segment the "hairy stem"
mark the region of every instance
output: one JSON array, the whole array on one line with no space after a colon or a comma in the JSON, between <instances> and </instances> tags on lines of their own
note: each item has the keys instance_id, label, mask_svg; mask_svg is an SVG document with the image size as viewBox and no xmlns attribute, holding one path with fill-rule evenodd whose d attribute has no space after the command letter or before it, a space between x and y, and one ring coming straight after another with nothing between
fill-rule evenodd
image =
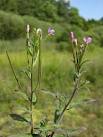
<instances>
[{"instance_id":1,"label":"hairy stem","mask_svg":"<svg viewBox=\"0 0 103 137\"><path fill-rule=\"evenodd\" d=\"M75 95L75 94L77 91L78 90L79 78L77 79L76 80L73 91L70 97L70 98L67 103L64 107L58 119L57 123L59 123L64 113L67 109L72 101Z\"/></svg>"},{"instance_id":2,"label":"hairy stem","mask_svg":"<svg viewBox=\"0 0 103 137\"><path fill-rule=\"evenodd\" d=\"M70 98L67 103L64 107L59 117L56 122L57 125L61 120L65 112L69 106L73 99L75 95L75 94L78 90L79 82L79 78L77 78L75 83L73 91L70 97ZM49 137L53 137L55 133L55 131L54 131L49 135L47 136Z\"/></svg>"}]
</instances>

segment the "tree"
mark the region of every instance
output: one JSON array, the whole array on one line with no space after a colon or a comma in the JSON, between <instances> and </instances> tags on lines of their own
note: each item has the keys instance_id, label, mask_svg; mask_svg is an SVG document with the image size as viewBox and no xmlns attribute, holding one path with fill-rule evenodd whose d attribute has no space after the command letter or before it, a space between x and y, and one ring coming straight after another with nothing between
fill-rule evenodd
<instances>
[{"instance_id":1,"label":"tree","mask_svg":"<svg viewBox=\"0 0 103 137\"><path fill-rule=\"evenodd\" d=\"M63 17L66 18L68 17L69 7L69 3L63 0L61 0L57 1L57 3L58 15Z\"/></svg>"},{"instance_id":2,"label":"tree","mask_svg":"<svg viewBox=\"0 0 103 137\"><path fill-rule=\"evenodd\" d=\"M85 30L85 28L86 26L85 25L86 25L86 22L85 19L79 15L79 12L77 8L73 7L71 7L69 12L69 23L73 25L73 24L78 26ZM85 27L84 26L85 26Z\"/></svg>"},{"instance_id":3,"label":"tree","mask_svg":"<svg viewBox=\"0 0 103 137\"><path fill-rule=\"evenodd\" d=\"M43 20L53 21L53 22L58 20L58 18L62 18L67 20L68 16L68 14L69 8L68 10L69 5L69 1L67 0L58 0L60 1L52 0L0 0L0 8L1 10L13 12L20 15L28 15L36 17Z\"/></svg>"}]
</instances>

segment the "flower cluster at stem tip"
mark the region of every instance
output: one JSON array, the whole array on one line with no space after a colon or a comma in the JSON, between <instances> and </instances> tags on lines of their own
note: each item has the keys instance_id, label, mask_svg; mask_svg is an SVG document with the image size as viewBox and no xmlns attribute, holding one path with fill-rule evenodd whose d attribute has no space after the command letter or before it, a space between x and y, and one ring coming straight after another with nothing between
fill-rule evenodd
<instances>
[{"instance_id":1,"label":"flower cluster at stem tip","mask_svg":"<svg viewBox=\"0 0 103 137\"><path fill-rule=\"evenodd\" d=\"M74 33L75 32L70 32L70 38L73 44L74 43L76 46L78 43L78 41ZM91 36L87 36L83 38L83 40L84 44L88 45L89 44L92 42L92 37Z\"/></svg>"}]
</instances>

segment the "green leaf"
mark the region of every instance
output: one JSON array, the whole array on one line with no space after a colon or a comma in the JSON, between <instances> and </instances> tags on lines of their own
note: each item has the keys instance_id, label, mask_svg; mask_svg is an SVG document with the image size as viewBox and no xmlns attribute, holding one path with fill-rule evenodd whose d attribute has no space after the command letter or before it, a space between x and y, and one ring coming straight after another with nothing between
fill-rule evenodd
<instances>
[{"instance_id":1,"label":"green leaf","mask_svg":"<svg viewBox=\"0 0 103 137\"><path fill-rule=\"evenodd\" d=\"M34 106L37 102L37 98L35 93L33 93L33 95L32 102Z\"/></svg>"},{"instance_id":2,"label":"green leaf","mask_svg":"<svg viewBox=\"0 0 103 137\"><path fill-rule=\"evenodd\" d=\"M45 89L43 89L39 90L39 91L45 94L52 95L50 96L56 97L56 94L55 94L50 91Z\"/></svg>"},{"instance_id":3,"label":"green leaf","mask_svg":"<svg viewBox=\"0 0 103 137\"><path fill-rule=\"evenodd\" d=\"M19 133L15 135L11 135L7 137L31 137L31 133L30 135L28 134L24 134L20 133L22 134Z\"/></svg>"},{"instance_id":4,"label":"green leaf","mask_svg":"<svg viewBox=\"0 0 103 137\"><path fill-rule=\"evenodd\" d=\"M75 136L80 134L86 130L86 128L84 127L80 127L82 128L72 129L67 130L67 135L70 136Z\"/></svg>"},{"instance_id":5,"label":"green leaf","mask_svg":"<svg viewBox=\"0 0 103 137\"><path fill-rule=\"evenodd\" d=\"M67 137L72 137L73 135L73 137L78 135L86 130L86 128L84 127L79 127L81 128L71 129L66 129L60 128L56 129L56 134L63 135Z\"/></svg>"},{"instance_id":6,"label":"green leaf","mask_svg":"<svg viewBox=\"0 0 103 137\"><path fill-rule=\"evenodd\" d=\"M16 120L22 122L28 122L26 123L30 122L27 120L22 116L18 114L12 113L14 114L10 114L10 117L14 120Z\"/></svg>"},{"instance_id":7,"label":"green leaf","mask_svg":"<svg viewBox=\"0 0 103 137\"><path fill-rule=\"evenodd\" d=\"M89 62L89 60L83 60L85 61L81 62L80 66L82 67L85 63Z\"/></svg>"},{"instance_id":8,"label":"green leaf","mask_svg":"<svg viewBox=\"0 0 103 137\"><path fill-rule=\"evenodd\" d=\"M32 137L41 137L41 135L39 134L34 133L36 134L32 134Z\"/></svg>"},{"instance_id":9,"label":"green leaf","mask_svg":"<svg viewBox=\"0 0 103 137\"><path fill-rule=\"evenodd\" d=\"M56 123L59 118L59 117L61 113L59 109L56 109L55 112L54 122Z\"/></svg>"},{"instance_id":10,"label":"green leaf","mask_svg":"<svg viewBox=\"0 0 103 137\"><path fill-rule=\"evenodd\" d=\"M48 121L47 116L45 116L45 118L44 116L40 122L40 127L45 127L47 125Z\"/></svg>"},{"instance_id":11,"label":"green leaf","mask_svg":"<svg viewBox=\"0 0 103 137\"><path fill-rule=\"evenodd\" d=\"M17 95L26 100L28 100L28 97L25 92L16 92L19 94Z\"/></svg>"},{"instance_id":12,"label":"green leaf","mask_svg":"<svg viewBox=\"0 0 103 137\"><path fill-rule=\"evenodd\" d=\"M33 56L31 55L33 55L32 48L30 47L28 47L28 51L29 55Z\"/></svg>"},{"instance_id":13,"label":"green leaf","mask_svg":"<svg viewBox=\"0 0 103 137\"><path fill-rule=\"evenodd\" d=\"M30 79L31 79L31 73L29 69L26 68L21 71L22 72Z\"/></svg>"},{"instance_id":14,"label":"green leaf","mask_svg":"<svg viewBox=\"0 0 103 137\"><path fill-rule=\"evenodd\" d=\"M36 56L36 57L33 63L33 68L37 63L39 55L39 49Z\"/></svg>"},{"instance_id":15,"label":"green leaf","mask_svg":"<svg viewBox=\"0 0 103 137\"><path fill-rule=\"evenodd\" d=\"M96 100L94 99L84 99L84 100L74 103L73 103L66 109L69 110L73 108L80 107L82 105L90 104L96 102Z\"/></svg>"},{"instance_id":16,"label":"green leaf","mask_svg":"<svg viewBox=\"0 0 103 137\"><path fill-rule=\"evenodd\" d=\"M15 112L19 112L23 115L27 114L31 114L31 111L25 107L24 107L20 105L19 105L13 109Z\"/></svg>"}]
</instances>

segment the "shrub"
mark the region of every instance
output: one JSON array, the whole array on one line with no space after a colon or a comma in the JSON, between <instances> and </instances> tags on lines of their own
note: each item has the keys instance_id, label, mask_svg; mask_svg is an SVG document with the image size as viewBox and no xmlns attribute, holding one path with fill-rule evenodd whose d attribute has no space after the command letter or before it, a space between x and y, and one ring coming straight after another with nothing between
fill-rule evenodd
<instances>
[{"instance_id":1,"label":"shrub","mask_svg":"<svg viewBox=\"0 0 103 137\"><path fill-rule=\"evenodd\" d=\"M25 25L28 24L30 24L31 28L32 28L36 27L34 28L39 28L40 25L43 30L45 34L46 31L47 32L48 27L52 26L52 24L47 22L38 20L38 19L31 16L23 16L23 19L25 23ZM31 30L32 30L33 29L31 29Z\"/></svg>"},{"instance_id":2,"label":"shrub","mask_svg":"<svg viewBox=\"0 0 103 137\"><path fill-rule=\"evenodd\" d=\"M66 42L60 42L56 47L57 50L62 51L66 51L64 50L68 51L71 51L71 49L70 45Z\"/></svg>"},{"instance_id":3,"label":"shrub","mask_svg":"<svg viewBox=\"0 0 103 137\"><path fill-rule=\"evenodd\" d=\"M9 13L6 13L2 11L0 11L0 39L11 39L18 38L24 35L24 22L22 18L20 16Z\"/></svg>"}]
</instances>

